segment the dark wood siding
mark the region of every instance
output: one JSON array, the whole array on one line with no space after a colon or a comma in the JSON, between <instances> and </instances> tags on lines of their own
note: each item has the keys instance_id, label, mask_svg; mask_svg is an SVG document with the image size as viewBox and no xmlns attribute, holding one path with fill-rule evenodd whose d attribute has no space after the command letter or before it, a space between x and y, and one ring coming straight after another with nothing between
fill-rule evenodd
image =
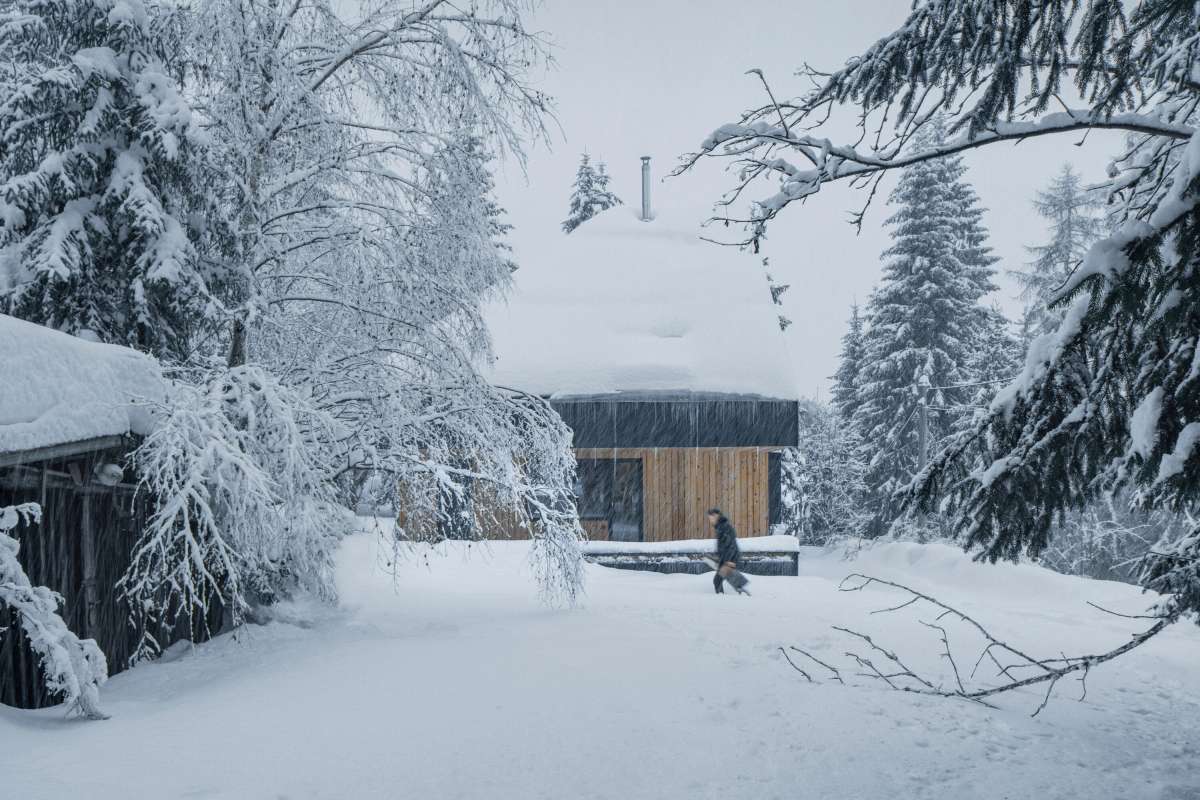
<instances>
[{"instance_id":1,"label":"dark wood siding","mask_svg":"<svg viewBox=\"0 0 1200 800\"><path fill-rule=\"evenodd\" d=\"M123 463L128 453L128 445L100 451L86 452L35 463L19 463L11 454L0 469L0 506L36 501L42 508L42 523L13 530L20 547L18 559L34 586L46 586L65 598L60 613L69 628L82 638L94 638L106 657L110 676L126 669L139 638L128 622L128 608L118 595L116 584L129 565L131 554L147 517L146 504L130 485L102 486L89 480L97 463ZM35 708L55 704L61 699L47 695L43 675L14 611L0 607L0 703L23 708ZM165 646L190 634L188 624L182 620L173 631L156 630L159 641ZM207 623L214 632L221 624L221 605L215 602Z\"/></svg>"},{"instance_id":2,"label":"dark wood siding","mask_svg":"<svg viewBox=\"0 0 1200 800\"><path fill-rule=\"evenodd\" d=\"M659 396L648 394L636 396L621 395L552 399L551 404L574 433L574 447L580 448L629 447L774 447L797 446L799 436L799 407L796 401L727 395L681 395Z\"/></svg>"}]
</instances>

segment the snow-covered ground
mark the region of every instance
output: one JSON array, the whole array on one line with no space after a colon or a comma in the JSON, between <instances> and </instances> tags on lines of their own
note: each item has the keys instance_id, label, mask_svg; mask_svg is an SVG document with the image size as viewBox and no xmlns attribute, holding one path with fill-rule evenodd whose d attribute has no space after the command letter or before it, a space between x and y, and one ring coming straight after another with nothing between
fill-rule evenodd
<instances>
[{"instance_id":1,"label":"snow-covered ground","mask_svg":"<svg viewBox=\"0 0 1200 800\"><path fill-rule=\"evenodd\" d=\"M1026 648L1045 655L1109 649L1143 624L1102 614L1086 605L1087 599L1121 611L1141 611L1148 599L1129 586L1064 577L1031 566L973 565L952 547L893 544L871 549L849 564L836 555L804 550L800 577L754 577L752 598L712 594L710 576L664 575L589 568L586 606L566 611L540 607L523 563L524 543L497 543L466 558L465 546L403 565L399 586L384 571L376 538L364 534L347 540L339 558L340 609L287 608L278 620L116 676L102 692L109 722L64 721L61 710L0 711L0 796L7 798L514 798L822 798L1145 798L1179 800L1200 796L1200 629L1185 623L1090 675L1086 702L1077 702L1078 683L1064 681L1047 710L1032 719L1041 691L1004 695L998 711L965 702L898 693L856 677L848 687L830 683L814 664L815 684L805 683L776 650L793 642L842 665L849 641L829 626L842 623L871 633L926 669L939 670L938 642L915 621L929 614L868 615L900 598L882 590L839 594L836 583L849 571L862 571L930 590ZM951 627L965 654L969 637Z\"/></svg>"}]
</instances>

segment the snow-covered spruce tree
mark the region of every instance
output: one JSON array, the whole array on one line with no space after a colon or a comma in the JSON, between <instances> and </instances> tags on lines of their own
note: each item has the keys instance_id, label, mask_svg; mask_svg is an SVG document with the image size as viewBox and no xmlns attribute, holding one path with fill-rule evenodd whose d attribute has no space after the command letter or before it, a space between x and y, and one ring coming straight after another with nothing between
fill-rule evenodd
<instances>
[{"instance_id":1,"label":"snow-covered spruce tree","mask_svg":"<svg viewBox=\"0 0 1200 800\"><path fill-rule=\"evenodd\" d=\"M581 156L579 165L569 201L569 216L562 224L563 233L571 233L581 224L594 216L595 212L592 201L596 191L596 180L597 174L590 162L590 156L585 152Z\"/></svg>"},{"instance_id":2,"label":"snow-covered spruce tree","mask_svg":"<svg viewBox=\"0 0 1200 800\"><path fill-rule=\"evenodd\" d=\"M858 304L854 303L851 308L851 315L847 332L842 338L842 346L837 370L832 377L832 404L843 421L850 422L859 404L860 376L866 355L864 321L860 313Z\"/></svg>"},{"instance_id":3,"label":"snow-covered spruce tree","mask_svg":"<svg viewBox=\"0 0 1200 800\"><path fill-rule=\"evenodd\" d=\"M593 202L595 210L593 215L619 205L623 205L623 201L609 188L611 178L605 162L601 161L597 163L595 181L595 194Z\"/></svg>"},{"instance_id":4,"label":"snow-covered spruce tree","mask_svg":"<svg viewBox=\"0 0 1200 800\"><path fill-rule=\"evenodd\" d=\"M752 206L748 242L759 240L778 213L835 181L871 186L887 172L961 153L1037 137L1061 136L1071 144L1089 130L1120 130L1129 137L1109 166L1110 234L1095 244L1055 298L1064 303L1064 318L1057 331L1032 341L1021 375L995 399L971 437L937 458L918 486L919 502L928 509L936 504L953 515L965 545L991 560L1044 551L1056 516L1124 486L1133 505L1196 517L1200 501L1200 377L1195 369L1200 333L1200 131L1197 125L1200 10L1192 0L1147 0L1131 7L1120 1L1032 3L1021 0L918 0L902 26L829 75L808 71L817 88L784 104L770 102L715 130L681 169L706 156L737 158L742 168L730 205L758 178L776 176L779 185ZM1143 565L1142 584L1166 595L1159 620L1138 642L1175 620L1200 613L1200 525L1193 521L1161 541ZM835 146L820 128L847 107L860 126L859 146ZM951 135L945 142L918 148L907 146L938 112L947 114ZM1061 108L1061 96L1083 97L1077 107ZM982 464L969 457L978 443L987 454ZM1012 168L1032 171L1018 159Z\"/></svg>"},{"instance_id":5,"label":"snow-covered spruce tree","mask_svg":"<svg viewBox=\"0 0 1200 800\"><path fill-rule=\"evenodd\" d=\"M563 233L570 233L582 224L599 213L622 203L620 199L608 189L609 176L603 163L599 164L598 168L592 166L590 156L585 152L581 157L580 163L569 202L569 217L562 223Z\"/></svg>"},{"instance_id":6,"label":"snow-covered spruce tree","mask_svg":"<svg viewBox=\"0 0 1200 800\"><path fill-rule=\"evenodd\" d=\"M220 277L199 258L196 245L219 229L220 216L207 202L201 170L201 134L177 86L178 38L158 4L141 0L15 0L0 10L0 48L6 55L0 70L0 311L66 331L145 349L168 360L180 360L214 312L212 293Z\"/></svg>"},{"instance_id":7,"label":"snow-covered spruce tree","mask_svg":"<svg viewBox=\"0 0 1200 800\"><path fill-rule=\"evenodd\" d=\"M44 586L33 586L18 560L20 545L11 532L22 523L28 524L40 521L41 509L36 503L0 507L0 610L7 608L12 610L39 662L47 687L52 694L61 696L68 709L90 719L107 719L99 704L99 689L108 679L106 658L93 639L78 639L57 611L63 602L62 597ZM0 634L6 629L0 624Z\"/></svg>"},{"instance_id":8,"label":"snow-covered spruce tree","mask_svg":"<svg viewBox=\"0 0 1200 800\"><path fill-rule=\"evenodd\" d=\"M782 535L800 537L803 531L804 471L804 459L798 447L790 447L782 450L780 466L780 494L781 512L777 532Z\"/></svg>"},{"instance_id":9,"label":"snow-covered spruce tree","mask_svg":"<svg viewBox=\"0 0 1200 800\"><path fill-rule=\"evenodd\" d=\"M568 430L540 399L488 385L479 372L491 355L481 307L509 287L512 260L502 241L486 160L502 149L519 156L526 137L541 135L546 99L526 83L526 72L543 57L542 43L524 29L522 0L488 0L464 9L444 0L382 0L349 12L332 0L297 5L211 0L188 10L189 85L223 174L212 190L239 213L239 238L230 257L234 322L220 340L231 368L254 363L302 402L295 415L316 411L334 420L341 434L319 454L319 464L338 463L332 479L354 500L368 481L381 489L378 503L408 497L413 516L460 517L458 505L439 500L468 488L491 505L476 503L472 536L487 537L498 514L524 522L534 535L535 572L547 592L570 601L579 587L580 528L570 500L574 465Z\"/></svg>"},{"instance_id":10,"label":"snow-covered spruce tree","mask_svg":"<svg viewBox=\"0 0 1200 800\"><path fill-rule=\"evenodd\" d=\"M1087 189L1070 164L1066 165L1035 198L1034 207L1050 226L1047 243L1026 248L1033 257L1024 270L1013 273L1021 283L1026 304L1023 319L1024 353L1035 337L1054 332L1062 321L1064 308L1052 305L1060 288L1064 286L1094 243L1103 237L1107 229L1101 193ZM1139 563L1165 533L1171 532L1175 521L1161 512L1130 509L1125 492L1103 494L1083 508L1062 513L1054 524L1049 545L1041 555L1040 562L1063 573L1114 580L1136 580Z\"/></svg>"},{"instance_id":11,"label":"snow-covered spruce tree","mask_svg":"<svg viewBox=\"0 0 1200 800\"><path fill-rule=\"evenodd\" d=\"M812 403L808 405L799 448L790 449L785 457L782 473L784 498L792 498L796 507L789 533L794 533L804 545L831 545L864 536L871 518L865 504L867 489L864 480L867 468L862 456L862 446L854 429L846 424L833 407Z\"/></svg>"},{"instance_id":12,"label":"snow-covered spruce tree","mask_svg":"<svg viewBox=\"0 0 1200 800\"><path fill-rule=\"evenodd\" d=\"M996 393L1018 374L1023 358L1023 349L1020 339L1012 333L1012 324L996 303L986 310L967 360L965 372L971 395L969 403L973 410L985 410ZM974 415L970 413L964 413L963 418L969 423Z\"/></svg>"},{"instance_id":13,"label":"snow-covered spruce tree","mask_svg":"<svg viewBox=\"0 0 1200 800\"><path fill-rule=\"evenodd\" d=\"M972 190L963 183L964 168L958 158L919 162L904 170L888 201L897 209L887 222L892 229L893 245L882 254L886 261L883 280L871 298L867 313L872 323L864 337L862 362L851 421L866 450L869 466L866 481L871 493L875 532L882 532L900 516L893 495L910 482L919 469L921 405L928 405L927 456L953 431L957 407L965 404L970 395L959 386L968 382L967 362L981 331L984 311L978 302L991 285L986 279L994 259L982 242L985 237ZM936 129L916 140L915 147L936 146L942 135Z\"/></svg>"},{"instance_id":14,"label":"snow-covered spruce tree","mask_svg":"<svg viewBox=\"0 0 1200 800\"><path fill-rule=\"evenodd\" d=\"M1031 337L1053 332L1061 322L1064 309L1050 306L1060 288L1065 285L1071 274L1082 262L1091 246L1105 235L1107 228L1102 212L1104 198L1094 191L1089 191L1070 164L1064 164L1059 174L1054 177L1047 188L1038 192L1034 201L1035 210L1049 223L1049 240L1044 244L1026 248L1032 257L1024 270L1013 272L1020 283Z\"/></svg>"}]
</instances>

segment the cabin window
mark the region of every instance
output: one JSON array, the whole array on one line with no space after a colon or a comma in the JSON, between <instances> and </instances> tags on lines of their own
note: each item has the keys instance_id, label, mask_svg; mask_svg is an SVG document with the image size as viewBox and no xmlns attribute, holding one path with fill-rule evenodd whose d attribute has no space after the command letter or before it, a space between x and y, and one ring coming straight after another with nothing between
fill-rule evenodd
<instances>
[{"instance_id":1,"label":"cabin window","mask_svg":"<svg viewBox=\"0 0 1200 800\"><path fill-rule=\"evenodd\" d=\"M643 477L642 459L579 459L576 486L577 505L581 519L588 521L603 521L606 525L609 539L616 541L642 541Z\"/></svg>"}]
</instances>

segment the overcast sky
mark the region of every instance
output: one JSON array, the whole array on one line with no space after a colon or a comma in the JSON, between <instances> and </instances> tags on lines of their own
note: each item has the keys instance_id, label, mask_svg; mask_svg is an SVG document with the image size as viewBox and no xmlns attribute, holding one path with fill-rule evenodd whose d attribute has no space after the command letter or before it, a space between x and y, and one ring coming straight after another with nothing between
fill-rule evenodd
<instances>
[{"instance_id":1,"label":"overcast sky","mask_svg":"<svg viewBox=\"0 0 1200 800\"><path fill-rule=\"evenodd\" d=\"M793 70L805 62L826 70L835 68L896 27L909 9L909 0L854 0L844 3L810 0L760 0L744 4L703 0L546 0L532 20L553 44L557 66L542 77L540 85L556 98L558 124L550 145L530 151L526 176L510 162L501 169L500 196L516 226L517 258L543 234L552 235L564 215L580 152L585 150L608 163L616 192L629 204L638 202L641 155L652 155L656 179L663 176L714 128L764 100L760 83L743 73L751 67L763 68L777 95L793 96L803 89ZM847 212L861 204L861 196L840 188L826 189L803 206L793 205L774 223L766 249L774 271L792 285L784 312L795 321L788 333L791 367L804 394L826 397L851 302L864 301L881 274L879 254L887 245L887 206L878 201L859 236L847 222ZM1001 290L994 297L1012 317L1020 311L1014 283L1002 273L1025 262L1024 245L1037 243L1045 227L1029 205L1033 192L1069 159L1089 182L1100 179L1114 139L1093 138L1081 147L1064 137L993 147L967 156L968 176L988 209L985 218L999 262ZM674 178L696 203L697 223L730 180L713 160L700 173Z\"/></svg>"}]
</instances>

